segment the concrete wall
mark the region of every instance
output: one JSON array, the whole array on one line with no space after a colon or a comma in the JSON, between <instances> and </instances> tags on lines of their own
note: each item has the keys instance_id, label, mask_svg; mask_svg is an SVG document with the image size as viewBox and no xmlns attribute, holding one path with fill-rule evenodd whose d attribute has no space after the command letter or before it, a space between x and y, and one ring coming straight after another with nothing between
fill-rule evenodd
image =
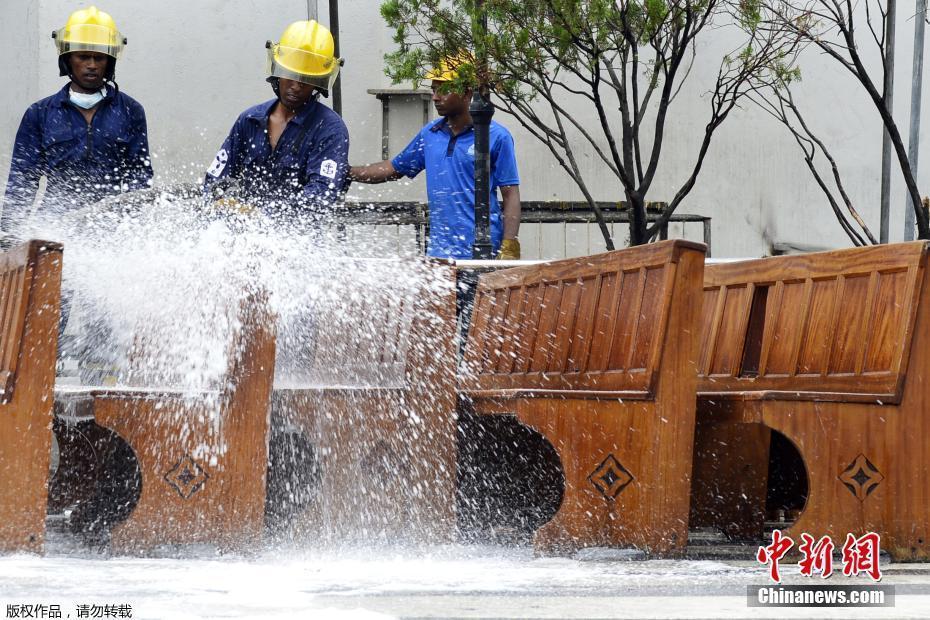
<instances>
[{"instance_id":1,"label":"concrete wall","mask_svg":"<svg viewBox=\"0 0 930 620\"><path fill-rule=\"evenodd\" d=\"M2 15L0 22L0 47L7 60L0 71L0 79L4 85L0 89L0 169L2 178L0 187L5 187L6 178L13 141L27 103L37 98L39 91L38 85L39 15L39 3L22 0L3 0Z\"/></svg>"},{"instance_id":2,"label":"concrete wall","mask_svg":"<svg viewBox=\"0 0 930 620\"><path fill-rule=\"evenodd\" d=\"M130 42L116 74L121 88L142 102L147 112L158 184L198 180L239 112L273 95L264 80L265 39L276 39L289 22L307 16L304 0L187 0L105 0L99 6L111 13ZM755 256L767 253L773 242L838 248L850 245L802 161L797 146L784 129L749 104L735 111L716 137L698 182L680 211L712 216L715 256ZM874 230L878 232L881 128L872 104L841 69L811 50L803 60L804 80L797 90L812 123L830 143L842 167L853 199ZM69 0L2 0L3 17L0 21L0 52L8 61L0 68L2 115L0 127L0 183L4 183L15 131L26 105L62 86L49 33L63 24L69 12L90 2ZM391 87L382 70L382 55L393 48L390 31L383 26L376 0L342 0L340 4L343 68L343 112L351 133L352 163L365 163L381 159L381 105L366 89ZM658 177L647 199L668 200L689 172L708 115L707 96L720 59L736 41L724 32L706 35L699 43L698 61L685 88L674 103ZM576 200L582 196L541 145L502 113L496 118L514 130L525 200ZM595 228L525 226L521 234L527 257L585 254L603 247ZM903 132L908 126L913 20L903 14L898 20L896 114ZM424 199L423 179L378 186L352 186L352 196L361 199ZM391 126L391 151L400 150L419 125L421 112L415 103L396 107ZM604 179L592 185L598 199L619 200L622 194L585 149L581 149L583 164L590 178ZM891 240L902 239L905 194L899 178L893 191ZM923 139L924 156L919 175L922 191L927 192L928 143ZM385 248L412 238L411 231L400 231L400 241L387 241ZM700 240L700 228L691 224L683 234ZM320 20L327 24L326 2L320 2ZM626 231L618 225L615 233L621 243ZM923 113L930 124L927 102Z\"/></svg>"}]
</instances>

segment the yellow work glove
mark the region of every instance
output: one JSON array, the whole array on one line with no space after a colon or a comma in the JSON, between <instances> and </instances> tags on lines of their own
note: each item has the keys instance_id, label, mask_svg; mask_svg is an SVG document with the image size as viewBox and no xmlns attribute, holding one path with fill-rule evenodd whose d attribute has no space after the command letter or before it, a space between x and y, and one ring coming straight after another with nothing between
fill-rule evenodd
<instances>
[{"instance_id":1,"label":"yellow work glove","mask_svg":"<svg viewBox=\"0 0 930 620\"><path fill-rule=\"evenodd\" d=\"M216 214L237 215L249 215L255 212L254 207L235 198L231 197L226 197L215 200L212 204L212 209Z\"/></svg>"},{"instance_id":2,"label":"yellow work glove","mask_svg":"<svg viewBox=\"0 0 930 620\"><path fill-rule=\"evenodd\" d=\"M504 239L501 244L497 260L519 260L521 256L521 250L519 241L515 238L513 239Z\"/></svg>"}]
</instances>

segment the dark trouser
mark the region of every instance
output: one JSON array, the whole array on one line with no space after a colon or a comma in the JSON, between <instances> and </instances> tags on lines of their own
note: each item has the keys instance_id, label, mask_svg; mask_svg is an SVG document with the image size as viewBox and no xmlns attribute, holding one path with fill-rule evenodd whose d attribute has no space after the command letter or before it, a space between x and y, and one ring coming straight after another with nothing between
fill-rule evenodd
<instances>
[{"instance_id":1,"label":"dark trouser","mask_svg":"<svg viewBox=\"0 0 930 620\"><path fill-rule=\"evenodd\" d=\"M66 345L65 337L65 333L70 315L74 293L73 289L61 288L60 313L60 319L58 331L58 337L57 356L60 360L63 355L71 353L69 343Z\"/></svg>"},{"instance_id":2,"label":"dark trouser","mask_svg":"<svg viewBox=\"0 0 930 620\"><path fill-rule=\"evenodd\" d=\"M459 360L463 357L471 319L474 308L474 304L478 282L478 276L477 272L471 271L457 271L457 279L456 312L459 329Z\"/></svg>"},{"instance_id":3,"label":"dark trouser","mask_svg":"<svg viewBox=\"0 0 930 620\"><path fill-rule=\"evenodd\" d=\"M80 370L82 383L97 385L113 374L113 366L116 360L112 339L112 326L107 316L88 304L77 295L73 289L62 288L57 353L58 360L61 365L64 358L76 359ZM72 311L76 307L81 308L80 334L72 336L65 335ZM60 365L59 370L65 369Z\"/></svg>"}]
</instances>

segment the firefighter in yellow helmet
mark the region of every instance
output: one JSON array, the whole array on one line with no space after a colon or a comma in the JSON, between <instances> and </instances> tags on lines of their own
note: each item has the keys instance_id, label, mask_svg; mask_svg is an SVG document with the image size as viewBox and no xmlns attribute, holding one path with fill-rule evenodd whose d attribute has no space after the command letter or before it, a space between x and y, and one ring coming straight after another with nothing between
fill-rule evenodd
<instances>
[{"instance_id":1,"label":"firefighter in yellow helmet","mask_svg":"<svg viewBox=\"0 0 930 620\"><path fill-rule=\"evenodd\" d=\"M349 139L347 128L341 117L318 100L321 95L327 97L340 70L341 60L335 57L333 37L328 29L313 20L295 22L286 28L278 42L267 42L267 79L275 93L275 98L247 109L239 116L208 170L204 182L205 195L209 200L229 195L232 187L240 202L256 207L272 218L281 217L285 222L304 221L317 222L330 206L342 199L347 179Z\"/></svg>"},{"instance_id":2,"label":"firefighter in yellow helmet","mask_svg":"<svg viewBox=\"0 0 930 620\"><path fill-rule=\"evenodd\" d=\"M149 187L153 176L150 160L146 118L143 106L116 86L114 81L116 63L127 42L110 14L93 6L73 11L62 27L52 32L60 75L68 78L68 82L56 93L33 104L26 110L17 132L2 207L0 226L0 245L7 247L25 238L43 234L42 227L52 225L66 212L84 207L108 196ZM62 337L68 319L74 291L64 288L62 292L61 317L58 342L60 356L78 356L80 366L100 362L106 323L97 321L92 309L82 308L85 329L82 350L76 350ZM41 202L32 210L43 176L46 182ZM92 353L95 357L89 361L85 356Z\"/></svg>"},{"instance_id":3,"label":"firefighter in yellow helmet","mask_svg":"<svg viewBox=\"0 0 930 620\"><path fill-rule=\"evenodd\" d=\"M471 258L475 227L474 150L474 132L469 107L472 94L471 87L459 92L448 90L447 83L459 78L459 68L474 61L470 54L464 52L443 59L424 77L431 82L433 93L432 99L440 119L429 123L417 134L406 148L392 160L351 168L351 178L363 183L379 183L407 176L412 178L425 169L429 207L430 229L427 255L445 258ZM521 258L518 236L521 208L518 173L513 138L505 127L492 121L490 129L491 183L491 242L498 259L515 260ZM496 194L499 188L501 196L500 202Z\"/></svg>"},{"instance_id":4,"label":"firefighter in yellow helmet","mask_svg":"<svg viewBox=\"0 0 930 620\"><path fill-rule=\"evenodd\" d=\"M92 203L106 196L149 186L152 177L144 109L139 103L118 89L114 81L116 60L120 57L126 41L109 14L93 6L72 13L63 27L52 33L57 50L59 73L70 81L57 93L34 104L27 109L16 136L0 225L6 246L27 233L24 229L42 177L46 177L46 191L34 218L41 220Z\"/></svg>"}]
</instances>

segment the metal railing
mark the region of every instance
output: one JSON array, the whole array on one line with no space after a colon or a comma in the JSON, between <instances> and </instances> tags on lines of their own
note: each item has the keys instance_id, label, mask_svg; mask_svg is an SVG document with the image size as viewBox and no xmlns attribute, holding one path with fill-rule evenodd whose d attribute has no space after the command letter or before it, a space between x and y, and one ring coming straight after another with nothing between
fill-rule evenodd
<instances>
[{"instance_id":1,"label":"metal railing","mask_svg":"<svg viewBox=\"0 0 930 620\"><path fill-rule=\"evenodd\" d=\"M344 230L346 226L379 227L388 226L411 227L419 253L425 253L429 230L429 212L427 203L415 201L369 201L349 200L343 206L333 209L326 219ZM595 212L586 201L521 201L521 223L544 225L596 225ZM132 211L146 208L160 196L167 194L176 198L196 200L202 196L200 186L195 184L178 184L167 187L147 189L106 198L90 207L72 213L69 217L93 217L95 213L115 208ZM711 257L711 218L707 216L675 212L660 232L659 239L668 239L669 223L681 224L683 237L685 224L701 225L700 239L707 247L707 256ZM629 223L630 213L623 202L596 202L608 225ZM652 202L646 205L647 222L657 222L666 203ZM600 234L592 231L592 236L601 247L597 250L589 241L586 254L603 251ZM524 255L530 259L533 255L524 236ZM398 243L411 243L401 238L411 239L409 235L399 235ZM572 232L565 230L565 243L569 243ZM568 257L563 251L563 256L544 256L548 259ZM622 246L615 237L615 245Z\"/></svg>"},{"instance_id":2,"label":"metal railing","mask_svg":"<svg viewBox=\"0 0 930 620\"><path fill-rule=\"evenodd\" d=\"M426 240L429 235L429 213L427 203L411 201L381 202L349 201L338 217L342 225L380 226L384 225L411 226L416 229L416 241L421 251L425 252ZM522 201L521 224L597 224L594 211L587 202L575 201ZM707 257L711 256L711 218L707 216L681 213L675 213L670 217L669 223L700 224L703 243L707 246ZM629 224L630 214L624 203L596 202L608 224ZM646 216L649 223L658 221L665 203L648 203ZM668 239L668 224L659 233L659 239Z\"/></svg>"}]
</instances>

